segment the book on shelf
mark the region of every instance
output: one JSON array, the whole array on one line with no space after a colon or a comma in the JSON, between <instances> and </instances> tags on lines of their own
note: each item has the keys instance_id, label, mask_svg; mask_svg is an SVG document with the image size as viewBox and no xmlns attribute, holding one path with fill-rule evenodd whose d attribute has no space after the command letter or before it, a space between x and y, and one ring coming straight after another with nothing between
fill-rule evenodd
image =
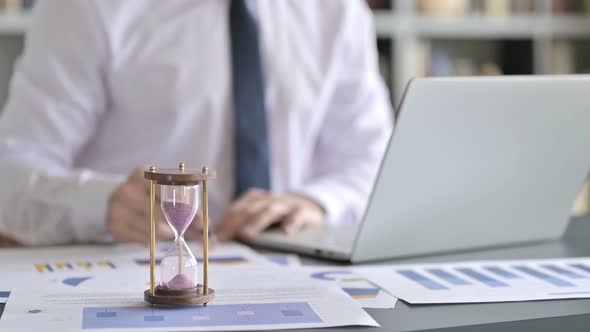
<instances>
[{"instance_id":1,"label":"book on shelf","mask_svg":"<svg viewBox=\"0 0 590 332\"><path fill-rule=\"evenodd\" d=\"M501 0L489 1L489 0L484 2L484 11L483 11L486 15L493 16L507 16L507 15L511 14L511 10L510 1L508 0Z\"/></svg>"},{"instance_id":2,"label":"book on shelf","mask_svg":"<svg viewBox=\"0 0 590 332\"><path fill-rule=\"evenodd\" d=\"M590 42L586 40L554 40L552 44L551 54L550 58L551 62L551 74L590 74Z\"/></svg>"},{"instance_id":3,"label":"book on shelf","mask_svg":"<svg viewBox=\"0 0 590 332\"><path fill-rule=\"evenodd\" d=\"M495 17L512 15L517 14L531 14L534 10L534 0L417 0L417 6L418 12L424 15L430 16L447 17L458 17L468 15L483 15Z\"/></svg>"},{"instance_id":4,"label":"book on shelf","mask_svg":"<svg viewBox=\"0 0 590 332\"><path fill-rule=\"evenodd\" d=\"M551 6L552 12L557 14L574 13L582 11L583 7L583 3L581 1L573 0L554 0L551 2Z\"/></svg>"},{"instance_id":5,"label":"book on shelf","mask_svg":"<svg viewBox=\"0 0 590 332\"><path fill-rule=\"evenodd\" d=\"M553 14L569 15L574 14L581 14L590 16L590 0L553 0L551 4L551 9Z\"/></svg>"},{"instance_id":6,"label":"book on shelf","mask_svg":"<svg viewBox=\"0 0 590 332\"><path fill-rule=\"evenodd\" d=\"M429 42L423 41L412 50L413 54L412 58L417 60L414 64L415 71L414 76L433 76L437 77L452 76L495 76L503 74L503 70L497 59L484 56L459 52L456 50ZM458 49L465 48L465 44Z\"/></svg>"},{"instance_id":7,"label":"book on shelf","mask_svg":"<svg viewBox=\"0 0 590 332\"><path fill-rule=\"evenodd\" d=\"M433 41L421 41L418 45L407 51L411 53L411 60L412 76L483 76L532 74L534 70L532 64L533 60L532 45L531 41L510 40L508 41L496 41L474 45L470 51L469 46L472 42L465 43L451 42L442 43ZM548 73L556 74L590 73L590 41L554 40L550 48Z\"/></svg>"},{"instance_id":8,"label":"book on shelf","mask_svg":"<svg viewBox=\"0 0 590 332\"><path fill-rule=\"evenodd\" d=\"M417 8L419 13L430 16L452 17L463 16L468 13L470 2L469 0L417 0Z\"/></svg>"},{"instance_id":9,"label":"book on shelf","mask_svg":"<svg viewBox=\"0 0 590 332\"><path fill-rule=\"evenodd\" d=\"M366 0L366 1L370 8L374 10L383 9L390 9L391 7L391 1L389 0Z\"/></svg>"},{"instance_id":10,"label":"book on shelf","mask_svg":"<svg viewBox=\"0 0 590 332\"><path fill-rule=\"evenodd\" d=\"M571 74L575 72L575 55L574 48L571 42L559 40L553 42L551 53L551 74Z\"/></svg>"}]
</instances>

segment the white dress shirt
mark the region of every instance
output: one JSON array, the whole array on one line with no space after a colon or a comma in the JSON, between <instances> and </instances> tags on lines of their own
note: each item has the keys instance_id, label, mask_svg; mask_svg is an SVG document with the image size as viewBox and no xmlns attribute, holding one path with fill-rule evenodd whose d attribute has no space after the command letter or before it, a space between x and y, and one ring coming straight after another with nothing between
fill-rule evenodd
<instances>
[{"instance_id":1,"label":"white dress shirt","mask_svg":"<svg viewBox=\"0 0 590 332\"><path fill-rule=\"evenodd\" d=\"M210 186L210 215L215 222L231 201L234 190L233 108L231 58L227 0L61 0L39 2L34 12L23 55L18 61L11 85L9 98L0 119L0 231L26 244L43 244L97 241L105 236L105 218L109 194L138 166L176 167L181 160L189 167L207 166L217 170L218 177ZM271 151L271 179L273 192L298 192L312 197L326 208L328 221L334 223L358 220L361 216L392 127L391 109L384 84L379 74L374 30L370 12L362 0L257 0L249 3L259 22Z\"/></svg>"}]
</instances>

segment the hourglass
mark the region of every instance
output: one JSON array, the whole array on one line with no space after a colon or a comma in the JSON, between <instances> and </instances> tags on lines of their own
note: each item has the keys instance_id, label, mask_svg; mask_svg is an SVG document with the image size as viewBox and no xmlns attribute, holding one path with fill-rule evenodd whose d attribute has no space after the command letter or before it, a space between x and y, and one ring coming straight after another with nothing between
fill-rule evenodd
<instances>
[{"instance_id":1,"label":"hourglass","mask_svg":"<svg viewBox=\"0 0 590 332\"><path fill-rule=\"evenodd\" d=\"M144 292L144 300L152 304L167 305L205 305L214 298L214 290L208 287L208 196L207 181L215 178L215 172L209 171L205 166L200 170L185 169L184 163L181 163L178 169L157 169L153 165L144 174L144 178L150 181L150 288ZM155 184L160 185L161 191L160 196L161 208L169 225L173 230L175 237L174 241L160 263L160 284L156 286L155 281L155 249L156 245L155 236ZM203 285L199 284L197 278L197 261L184 239L184 233L192 222L198 211L199 191L199 186L202 186L203 215Z\"/></svg>"}]
</instances>

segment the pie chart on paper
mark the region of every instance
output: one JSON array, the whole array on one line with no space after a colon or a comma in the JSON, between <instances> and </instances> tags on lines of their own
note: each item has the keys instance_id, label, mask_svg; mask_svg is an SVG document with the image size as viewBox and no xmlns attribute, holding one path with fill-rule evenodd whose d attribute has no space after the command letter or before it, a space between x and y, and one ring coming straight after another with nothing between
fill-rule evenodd
<instances>
[{"instance_id":1,"label":"pie chart on paper","mask_svg":"<svg viewBox=\"0 0 590 332\"><path fill-rule=\"evenodd\" d=\"M71 277L63 280L62 283L69 286L76 287L83 283L84 282L92 278L93 277Z\"/></svg>"}]
</instances>

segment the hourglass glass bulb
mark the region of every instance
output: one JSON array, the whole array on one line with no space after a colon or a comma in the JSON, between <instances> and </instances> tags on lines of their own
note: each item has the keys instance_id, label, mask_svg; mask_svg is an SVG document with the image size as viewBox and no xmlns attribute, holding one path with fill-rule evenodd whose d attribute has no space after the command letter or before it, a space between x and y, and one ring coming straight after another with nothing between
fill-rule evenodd
<instances>
[{"instance_id":1,"label":"hourglass glass bulb","mask_svg":"<svg viewBox=\"0 0 590 332\"><path fill-rule=\"evenodd\" d=\"M160 264L162 285L167 288L179 290L193 288L197 286L197 262L184 240L184 233L193 220L198 210L198 185L188 186L161 185L161 207L168 223L174 231L176 238L174 242Z\"/></svg>"},{"instance_id":2,"label":"hourglass glass bulb","mask_svg":"<svg viewBox=\"0 0 590 332\"><path fill-rule=\"evenodd\" d=\"M170 201L163 201L162 204L162 209L171 227L179 234L183 234L190 224L195 216L197 212L197 207L187 203Z\"/></svg>"}]
</instances>

